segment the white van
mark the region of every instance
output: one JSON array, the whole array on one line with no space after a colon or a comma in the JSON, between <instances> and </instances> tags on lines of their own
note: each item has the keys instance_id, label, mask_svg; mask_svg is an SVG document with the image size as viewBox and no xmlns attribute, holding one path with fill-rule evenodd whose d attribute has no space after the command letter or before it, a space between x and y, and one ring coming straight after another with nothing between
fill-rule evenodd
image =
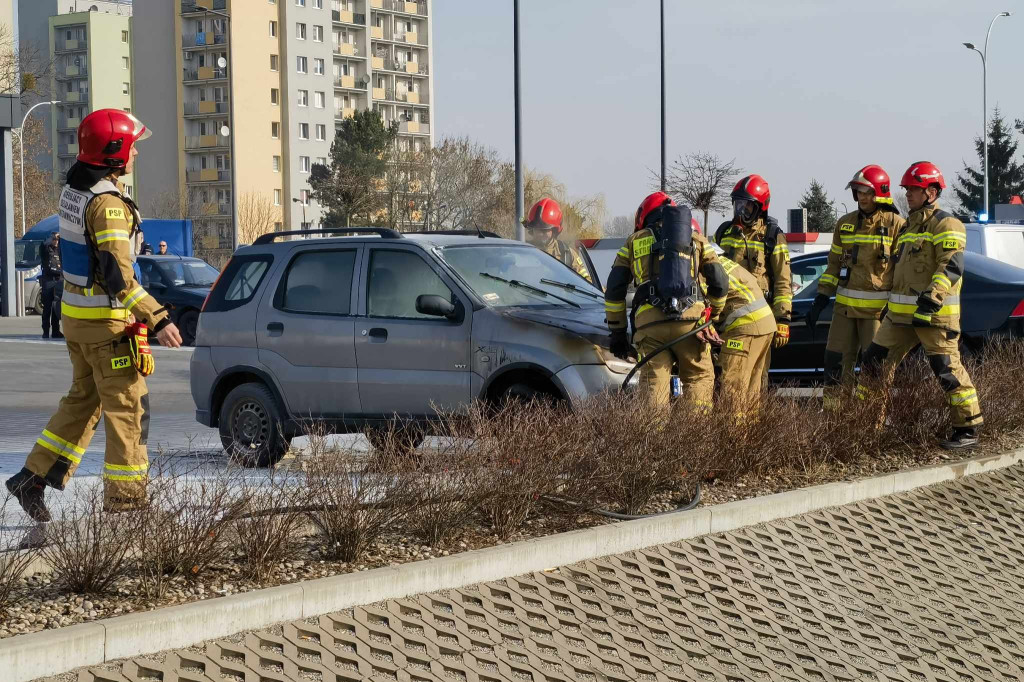
<instances>
[{"instance_id":1,"label":"white van","mask_svg":"<svg viewBox=\"0 0 1024 682\"><path fill-rule=\"evenodd\" d=\"M1007 223L989 222L987 223L966 223L967 241L966 250L984 255L1017 267L1024 268L1024 223Z\"/></svg>"}]
</instances>

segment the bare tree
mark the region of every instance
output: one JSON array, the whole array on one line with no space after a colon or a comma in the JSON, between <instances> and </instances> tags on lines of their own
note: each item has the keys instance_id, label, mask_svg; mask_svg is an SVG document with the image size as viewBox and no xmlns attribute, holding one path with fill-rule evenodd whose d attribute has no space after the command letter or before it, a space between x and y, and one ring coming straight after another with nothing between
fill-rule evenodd
<instances>
[{"instance_id":1,"label":"bare tree","mask_svg":"<svg viewBox=\"0 0 1024 682\"><path fill-rule=\"evenodd\" d=\"M735 179L742 171L736 164L734 160L724 161L711 152L697 151L678 158L671 165L668 171L667 184L668 193L695 209L704 212L704 230L709 233L708 216L710 212L726 212L730 205L727 192L734 183Z\"/></svg>"},{"instance_id":2,"label":"bare tree","mask_svg":"<svg viewBox=\"0 0 1024 682\"><path fill-rule=\"evenodd\" d=\"M434 229L497 229L493 222L493 214L499 202L498 193L500 161L495 151L465 137L444 139L440 145L426 152L425 161L427 168L423 174L423 206L428 224Z\"/></svg>"},{"instance_id":3,"label":"bare tree","mask_svg":"<svg viewBox=\"0 0 1024 682\"><path fill-rule=\"evenodd\" d=\"M634 231L634 219L629 216L624 215L620 216L616 216L604 222L603 233L605 237L627 237Z\"/></svg>"},{"instance_id":4,"label":"bare tree","mask_svg":"<svg viewBox=\"0 0 1024 682\"><path fill-rule=\"evenodd\" d=\"M563 225L565 237L569 239L598 238L603 234L602 226L607 212L604 194L599 193L594 195L577 197L572 199L567 199L556 196L552 197L560 202L563 213Z\"/></svg>"},{"instance_id":5,"label":"bare tree","mask_svg":"<svg viewBox=\"0 0 1024 682\"><path fill-rule=\"evenodd\" d=\"M261 235L275 231L275 224L282 221L282 212L280 206L275 206L271 197L264 193L256 191L251 191L239 195L237 202L238 239L239 244L250 244Z\"/></svg>"},{"instance_id":6,"label":"bare tree","mask_svg":"<svg viewBox=\"0 0 1024 682\"><path fill-rule=\"evenodd\" d=\"M905 191L902 189L893 194L893 204L903 217L907 217L910 211Z\"/></svg>"},{"instance_id":7,"label":"bare tree","mask_svg":"<svg viewBox=\"0 0 1024 682\"><path fill-rule=\"evenodd\" d=\"M46 122L42 118L30 117L26 122L24 128L14 131L14 146L16 150L23 138L25 149L25 166L22 170L20 155L16 153L13 157L14 209L15 235L20 236L22 221L22 210L20 189L22 172L25 174L25 225L29 228L41 220L57 212L60 189L60 183L56 182L51 171L39 167L34 160L43 155L48 155L50 151L45 132Z\"/></svg>"}]
</instances>

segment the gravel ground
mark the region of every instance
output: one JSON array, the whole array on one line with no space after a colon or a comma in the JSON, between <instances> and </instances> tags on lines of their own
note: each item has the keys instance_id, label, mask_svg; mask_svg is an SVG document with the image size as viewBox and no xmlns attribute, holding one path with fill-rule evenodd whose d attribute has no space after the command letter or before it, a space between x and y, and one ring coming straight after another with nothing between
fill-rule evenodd
<instances>
[{"instance_id":1,"label":"gravel ground","mask_svg":"<svg viewBox=\"0 0 1024 682\"><path fill-rule=\"evenodd\" d=\"M126 577L116 582L108 594L90 595L51 593L51 576L37 575L22 579L12 596L12 605L0 625L0 638L50 629L136 612L256 590L261 588L418 561L539 537L567 530L565 515L531 517L520 532L503 543L481 520L441 547L429 547L407 536L391 535L372 545L359 562L351 563L325 560L321 557L316 536L306 535L291 559L278 564L267 581L258 583L246 578L241 563L233 560L213 567L197 579L172 578L162 599L146 598L139 577ZM822 466L812 471L790 471L767 476L749 476L731 482L711 481L704 482L700 507L771 494L824 483L865 478L916 467L949 462L977 456L979 452L949 453L938 450L921 455L880 459L865 459L852 466ZM686 494L667 492L659 496L648 511L652 513L673 509L686 502ZM591 527L613 522L604 517L588 514L579 518L574 528ZM985 454L995 454L1010 449L1012 441L1007 440L995 446L990 444Z\"/></svg>"}]
</instances>

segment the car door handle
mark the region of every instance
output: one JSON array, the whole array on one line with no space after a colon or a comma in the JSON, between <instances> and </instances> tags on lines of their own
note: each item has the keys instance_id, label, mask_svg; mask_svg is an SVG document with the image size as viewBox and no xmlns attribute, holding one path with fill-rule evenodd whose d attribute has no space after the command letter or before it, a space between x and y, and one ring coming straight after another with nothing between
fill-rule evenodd
<instances>
[{"instance_id":1,"label":"car door handle","mask_svg":"<svg viewBox=\"0 0 1024 682\"><path fill-rule=\"evenodd\" d=\"M369 338L372 343L382 343L386 342L388 335L386 328L371 328L369 331Z\"/></svg>"},{"instance_id":2,"label":"car door handle","mask_svg":"<svg viewBox=\"0 0 1024 682\"><path fill-rule=\"evenodd\" d=\"M283 323L277 322L272 322L267 325L267 329L271 336L279 336L283 335L284 327Z\"/></svg>"}]
</instances>

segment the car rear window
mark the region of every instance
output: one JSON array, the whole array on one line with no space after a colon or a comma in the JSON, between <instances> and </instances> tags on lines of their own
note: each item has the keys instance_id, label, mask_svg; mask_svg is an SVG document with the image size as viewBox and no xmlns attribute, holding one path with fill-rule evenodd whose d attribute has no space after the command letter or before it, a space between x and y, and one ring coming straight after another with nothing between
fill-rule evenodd
<instances>
[{"instance_id":1,"label":"car rear window","mask_svg":"<svg viewBox=\"0 0 1024 682\"><path fill-rule=\"evenodd\" d=\"M231 259L211 293L204 309L203 313L228 311L242 306L251 301L258 290L269 269L273 259L268 253L262 255L236 256Z\"/></svg>"}]
</instances>

